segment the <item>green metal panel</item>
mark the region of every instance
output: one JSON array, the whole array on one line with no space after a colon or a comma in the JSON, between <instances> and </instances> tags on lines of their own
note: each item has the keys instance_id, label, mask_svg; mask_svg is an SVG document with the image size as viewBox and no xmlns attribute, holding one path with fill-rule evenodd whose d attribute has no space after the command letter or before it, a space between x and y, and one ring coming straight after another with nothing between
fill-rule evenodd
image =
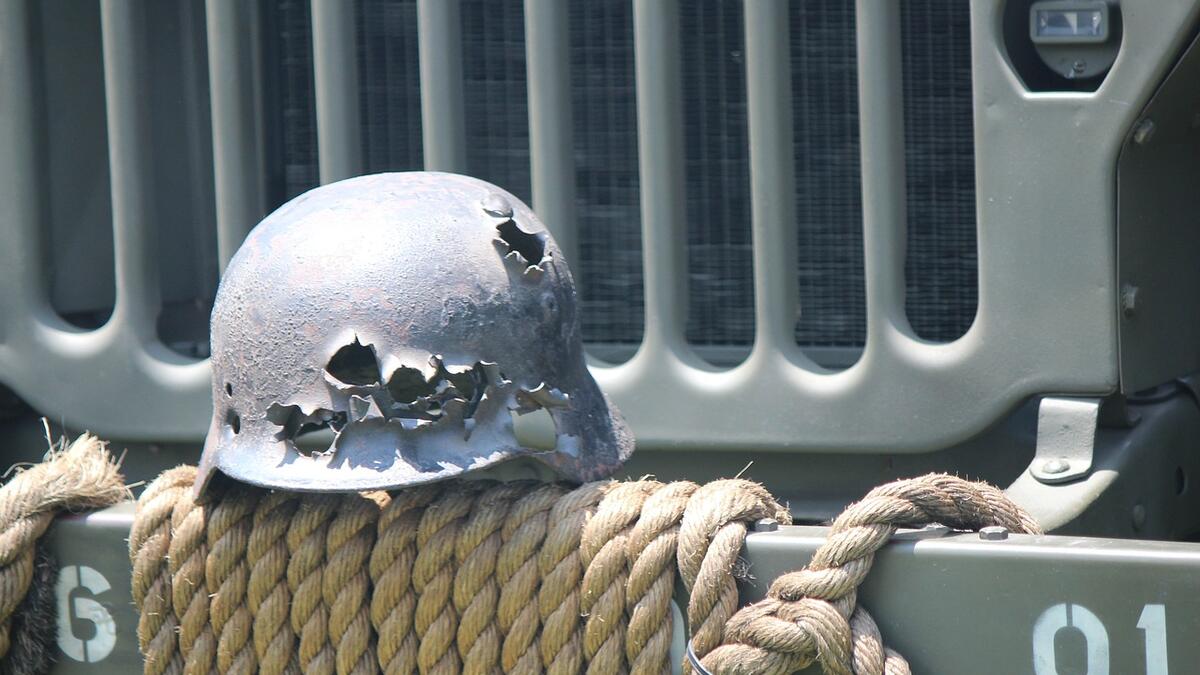
<instances>
[{"instance_id":1,"label":"green metal panel","mask_svg":"<svg viewBox=\"0 0 1200 675\"><path fill-rule=\"evenodd\" d=\"M1200 371L1200 313L1196 309L1200 294L1200 236L1196 236L1200 206L1200 116L1200 40L1193 40L1181 60L1142 112L1124 140L1117 169L1118 251L1121 292L1120 309L1121 380L1124 391L1132 392L1150 387L1180 374Z\"/></svg>"},{"instance_id":2,"label":"green metal panel","mask_svg":"<svg viewBox=\"0 0 1200 675\"><path fill-rule=\"evenodd\" d=\"M975 675L1030 673L1055 675L1056 670L1035 670L1035 654L1056 659L1059 673L1104 673L1165 675L1166 670L1146 669L1146 658L1165 654L1172 673L1188 673L1200 659L1200 594L1196 593L1200 569L1200 544L1013 535L998 541L987 541L972 533L947 535L938 529L902 534L879 553L859 598L877 620L888 644L902 651L918 673L971 673ZM59 649L54 673L128 673L141 671L136 638L137 617L130 598L129 564L126 540L132 519L132 503L94 514L61 519L49 534L51 547L64 571L59 604L66 609L58 640L78 659ZM749 576L742 585L742 602L760 599L775 576L803 566L828 531L817 527L783 527L776 531L750 534L744 554ZM1091 614L1104 629L1103 641L1089 624L1091 648L1107 644L1108 670L1085 671L1082 633L1077 630L1054 630L1056 621L1069 619L1079 625ZM1156 641L1155 631L1165 627L1165 653ZM99 578L105 583L88 588L80 582ZM1044 638L1035 648L1035 635ZM114 638L108 651L107 634Z\"/></svg>"},{"instance_id":3,"label":"green metal panel","mask_svg":"<svg viewBox=\"0 0 1200 675\"><path fill-rule=\"evenodd\" d=\"M914 539L893 543L881 552L858 597L877 621L886 643L908 658L914 673L970 673L974 675L1147 674L1191 673L1200 658L1200 594L1196 593L1200 569L1200 545L1015 535L1001 541L986 541L972 533L922 539L925 533L906 535ZM750 535L744 555L754 581L743 586L743 600L759 599L776 575L803 565L823 539L821 528L782 528L777 532ZM1158 606L1162 608L1166 640L1165 651L1156 640ZM1087 647L1104 655L1087 669ZM1060 620L1076 627L1058 630Z\"/></svg>"}]
</instances>

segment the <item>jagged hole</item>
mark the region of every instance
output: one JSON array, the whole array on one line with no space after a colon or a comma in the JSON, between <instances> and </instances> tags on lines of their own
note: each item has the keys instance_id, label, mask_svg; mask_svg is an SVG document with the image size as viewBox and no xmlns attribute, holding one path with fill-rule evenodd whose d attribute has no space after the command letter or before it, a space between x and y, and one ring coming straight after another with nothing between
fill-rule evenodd
<instances>
[{"instance_id":1,"label":"jagged hole","mask_svg":"<svg viewBox=\"0 0 1200 675\"><path fill-rule=\"evenodd\" d=\"M545 251L545 245L542 237L536 234L527 233L521 230L513 220L509 220L497 226L500 237L508 247L510 252L515 251L521 255L529 266L538 265L542 259Z\"/></svg>"},{"instance_id":2,"label":"jagged hole","mask_svg":"<svg viewBox=\"0 0 1200 675\"><path fill-rule=\"evenodd\" d=\"M374 350L371 346L363 346L356 338L353 342L340 348L329 361L326 367L328 373L342 382L353 385L367 385L379 383L379 372Z\"/></svg>"},{"instance_id":3,"label":"jagged hole","mask_svg":"<svg viewBox=\"0 0 1200 675\"><path fill-rule=\"evenodd\" d=\"M452 384L462 398L468 401L474 401L477 388L477 385L486 384L480 381L483 377L478 364L472 369L457 373L448 373L447 377L448 381Z\"/></svg>"},{"instance_id":4,"label":"jagged hole","mask_svg":"<svg viewBox=\"0 0 1200 675\"><path fill-rule=\"evenodd\" d=\"M402 366L394 371L387 383L387 387L393 400L402 404L411 404L424 397L432 396L436 391L435 383L427 381L422 372L418 369Z\"/></svg>"}]
</instances>

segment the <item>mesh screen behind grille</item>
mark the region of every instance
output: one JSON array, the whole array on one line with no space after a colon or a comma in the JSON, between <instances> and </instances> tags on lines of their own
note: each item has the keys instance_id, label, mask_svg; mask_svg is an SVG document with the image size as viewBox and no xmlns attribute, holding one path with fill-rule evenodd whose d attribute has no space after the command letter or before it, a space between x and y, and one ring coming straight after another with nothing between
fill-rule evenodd
<instances>
[{"instance_id":1,"label":"mesh screen behind grille","mask_svg":"<svg viewBox=\"0 0 1200 675\"><path fill-rule=\"evenodd\" d=\"M970 27L968 9L950 0L926 0L901 4L902 33L905 49L903 64L905 103L908 237L906 269L908 317L916 333L929 340L946 341L964 334L975 316L977 303L977 263Z\"/></svg>"},{"instance_id":2,"label":"mesh screen behind grille","mask_svg":"<svg viewBox=\"0 0 1200 675\"><path fill-rule=\"evenodd\" d=\"M949 340L963 333L975 314L976 296L973 154L968 5L954 0L906 0L901 3L908 187L907 309L915 330L926 339ZM796 341L805 346L861 347L865 335L854 7L843 0L807 0L790 3L800 311ZM697 344L746 346L753 340L753 300L742 3L706 0L681 4L682 72L689 281L689 341ZM589 342L634 344L642 339L643 317L632 13L630 0L571 0L569 22L580 259L573 262L581 280L584 333ZM519 2L462 0L464 93L468 171L529 200L530 186L523 13ZM421 164L420 101L414 0L357 0L364 157L367 171L414 169ZM308 3L296 0L268 1L266 67L276 69L276 91L267 93L275 118L277 202L317 183Z\"/></svg>"},{"instance_id":3,"label":"mesh screen behind grille","mask_svg":"<svg viewBox=\"0 0 1200 675\"><path fill-rule=\"evenodd\" d=\"M263 78L267 135L266 181L271 209L316 185L318 181L315 99L312 63L312 43L310 3L304 0L277 0L265 2L262 14L265 34L262 41L265 74Z\"/></svg>"}]
</instances>

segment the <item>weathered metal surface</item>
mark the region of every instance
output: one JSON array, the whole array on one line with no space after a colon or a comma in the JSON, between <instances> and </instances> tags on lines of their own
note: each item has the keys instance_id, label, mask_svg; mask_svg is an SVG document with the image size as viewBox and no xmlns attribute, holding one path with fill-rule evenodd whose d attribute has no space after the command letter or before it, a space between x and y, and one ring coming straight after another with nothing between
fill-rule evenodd
<instances>
[{"instance_id":1,"label":"weathered metal surface","mask_svg":"<svg viewBox=\"0 0 1200 675\"><path fill-rule=\"evenodd\" d=\"M860 601L872 612L889 644L903 652L917 673L991 675L1077 673L1147 674L1189 673L1200 658L1200 644L1193 639L1200 630L1200 544L1016 535L989 541L974 533L949 534L933 529L906 533L880 551L860 594ZM132 503L94 514L62 519L50 533L50 544L61 566L59 644L87 657L80 659L59 650L54 674L141 672L136 637L137 618L130 596L127 538L132 521ZM826 528L786 526L749 534L743 556L750 576L741 588L743 603L761 598L772 578L804 565L827 532ZM1107 668L1084 669L1088 650L1107 654Z\"/></svg>"},{"instance_id":2,"label":"weathered metal surface","mask_svg":"<svg viewBox=\"0 0 1200 675\"><path fill-rule=\"evenodd\" d=\"M217 295L212 320L214 414L201 463L202 486L214 469L243 482L277 488L314 491L381 489L438 480L521 456L534 457L570 480L585 481L609 475L631 454L634 443L619 414L599 390L585 366L572 277L553 239L527 205L481 180L450 174L414 172L354 178L312 190L280 208L254 229L229 265ZM512 416L540 410L549 413L557 429L556 447L548 451L525 447L514 436ZM308 452L298 440L302 434L322 427L336 432L331 445Z\"/></svg>"}]
</instances>

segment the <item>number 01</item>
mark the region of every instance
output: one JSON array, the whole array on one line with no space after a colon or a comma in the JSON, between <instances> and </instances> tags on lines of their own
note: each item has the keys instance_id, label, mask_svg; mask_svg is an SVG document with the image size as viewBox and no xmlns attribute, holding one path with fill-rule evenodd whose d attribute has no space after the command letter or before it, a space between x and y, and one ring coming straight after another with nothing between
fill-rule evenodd
<instances>
[{"instance_id":1,"label":"number 01","mask_svg":"<svg viewBox=\"0 0 1200 675\"><path fill-rule=\"evenodd\" d=\"M1054 639L1061 630L1071 628L1080 632L1084 638L1087 663L1086 675L1108 675L1110 671L1110 654L1108 632L1100 618L1086 607L1078 604L1061 603L1050 607L1040 615L1034 625L1033 636L1033 654L1035 675L1059 675ZM1144 632L1146 675L1168 675L1166 623L1165 605L1161 604L1149 604L1144 606L1136 626Z\"/></svg>"}]
</instances>

